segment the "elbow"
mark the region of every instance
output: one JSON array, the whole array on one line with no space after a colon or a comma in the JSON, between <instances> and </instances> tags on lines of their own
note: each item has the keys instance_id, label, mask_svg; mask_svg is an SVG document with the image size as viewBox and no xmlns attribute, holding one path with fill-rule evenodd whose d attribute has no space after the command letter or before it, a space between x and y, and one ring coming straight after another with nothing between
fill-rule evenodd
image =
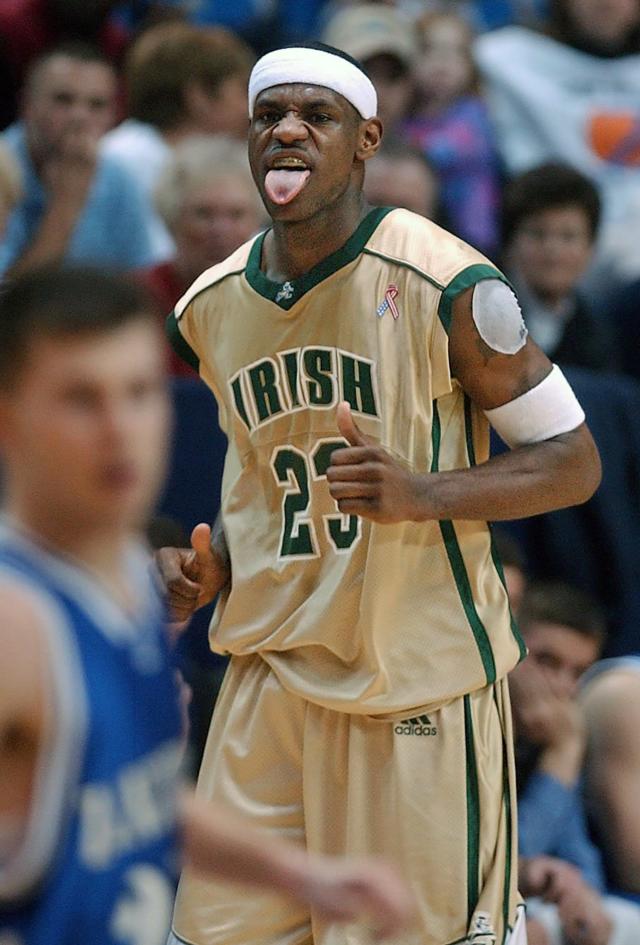
<instances>
[{"instance_id":1,"label":"elbow","mask_svg":"<svg viewBox=\"0 0 640 945\"><path fill-rule=\"evenodd\" d=\"M572 504L577 505L583 504L593 496L599 486L602 479L602 466L599 451L587 426L584 424L569 435L572 442L572 461L571 465L572 473Z\"/></svg>"}]
</instances>

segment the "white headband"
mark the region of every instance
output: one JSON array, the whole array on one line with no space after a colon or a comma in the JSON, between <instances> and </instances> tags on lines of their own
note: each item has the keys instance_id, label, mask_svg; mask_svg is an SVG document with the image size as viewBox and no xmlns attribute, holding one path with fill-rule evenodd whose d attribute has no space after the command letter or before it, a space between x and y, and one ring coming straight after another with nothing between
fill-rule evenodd
<instances>
[{"instance_id":1,"label":"white headband","mask_svg":"<svg viewBox=\"0 0 640 945\"><path fill-rule=\"evenodd\" d=\"M372 82L359 68L340 56L317 49L297 47L280 49L266 54L254 65L249 82L249 116L251 117L257 96L265 89L284 84L301 83L326 87L338 93L350 102L364 119L373 118L377 112L377 95Z\"/></svg>"}]
</instances>

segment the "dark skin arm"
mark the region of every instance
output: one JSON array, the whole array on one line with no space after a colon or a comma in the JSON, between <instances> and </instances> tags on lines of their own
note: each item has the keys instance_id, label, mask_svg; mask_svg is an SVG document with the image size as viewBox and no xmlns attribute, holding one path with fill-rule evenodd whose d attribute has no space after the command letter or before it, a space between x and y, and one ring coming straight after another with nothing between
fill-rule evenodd
<instances>
[{"instance_id":1,"label":"dark skin arm","mask_svg":"<svg viewBox=\"0 0 640 945\"><path fill-rule=\"evenodd\" d=\"M331 492L343 514L354 514L382 523L449 519L494 520L516 519L585 502L599 485L601 473L597 449L585 424L570 432L530 446L520 447L472 468L418 475L409 471L381 447L369 442L356 427L347 403L338 406L338 427L351 446L334 452L327 474ZM538 384L551 371L551 362L531 340L516 355L502 355L489 348L479 336L471 315L472 289L458 296L454 306L449 350L452 372L471 399L482 409L491 409L513 400Z\"/></svg>"}]
</instances>

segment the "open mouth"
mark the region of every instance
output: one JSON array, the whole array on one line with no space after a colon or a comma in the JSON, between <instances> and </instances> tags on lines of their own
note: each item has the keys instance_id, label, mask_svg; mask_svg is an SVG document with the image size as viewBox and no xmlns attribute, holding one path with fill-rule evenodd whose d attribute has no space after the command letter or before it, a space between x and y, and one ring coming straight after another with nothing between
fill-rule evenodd
<instances>
[{"instance_id":1,"label":"open mouth","mask_svg":"<svg viewBox=\"0 0 640 945\"><path fill-rule=\"evenodd\" d=\"M311 172L309 168L301 158L290 156L282 156L274 160L270 169L267 173L265 179L265 187L267 195L272 202L278 205L286 205L296 198L306 184Z\"/></svg>"}]
</instances>

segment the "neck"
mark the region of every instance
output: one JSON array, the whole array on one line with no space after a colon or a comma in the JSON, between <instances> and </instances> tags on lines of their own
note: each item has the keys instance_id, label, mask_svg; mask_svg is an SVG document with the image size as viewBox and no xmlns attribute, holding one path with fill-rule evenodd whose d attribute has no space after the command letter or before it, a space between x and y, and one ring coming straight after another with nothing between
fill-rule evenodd
<instances>
[{"instance_id":1,"label":"neck","mask_svg":"<svg viewBox=\"0 0 640 945\"><path fill-rule=\"evenodd\" d=\"M20 528L24 530L51 553L71 558L99 580L121 604L129 606L126 575L123 566L123 554L130 536L129 530L117 523L109 523L101 526L91 523L81 523L64 514L54 515L25 502L10 501L5 506L5 510L10 519Z\"/></svg>"},{"instance_id":2,"label":"neck","mask_svg":"<svg viewBox=\"0 0 640 945\"><path fill-rule=\"evenodd\" d=\"M534 290L533 295L550 311L558 315L563 315L572 297L571 293L559 293L551 291L547 292L538 290Z\"/></svg>"},{"instance_id":3,"label":"neck","mask_svg":"<svg viewBox=\"0 0 640 945\"><path fill-rule=\"evenodd\" d=\"M571 291L564 293L549 291L532 287L522 275L517 264L510 264L507 260L505 268L509 273L518 295L526 309L528 298L531 302L541 304L550 311L559 314L563 314L567 306L575 298L575 293Z\"/></svg>"},{"instance_id":4,"label":"neck","mask_svg":"<svg viewBox=\"0 0 640 945\"><path fill-rule=\"evenodd\" d=\"M177 282L181 284L182 291L185 292L189 287L202 273L206 267L195 267L189 263L188 259L182 255L179 248L178 249L173 264Z\"/></svg>"},{"instance_id":5,"label":"neck","mask_svg":"<svg viewBox=\"0 0 640 945\"><path fill-rule=\"evenodd\" d=\"M343 246L369 211L369 207L360 191L346 193L339 212L333 204L315 214L312 218L296 222L275 221L265 240L263 251L263 269L269 279L282 282L300 277Z\"/></svg>"}]
</instances>

